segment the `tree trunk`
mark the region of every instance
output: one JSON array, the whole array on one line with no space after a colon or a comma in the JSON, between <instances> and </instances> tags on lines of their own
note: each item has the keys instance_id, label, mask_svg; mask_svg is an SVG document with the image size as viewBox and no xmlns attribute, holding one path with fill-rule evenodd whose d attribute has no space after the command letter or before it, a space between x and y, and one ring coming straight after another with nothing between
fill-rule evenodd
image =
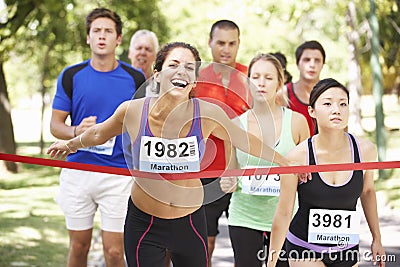
<instances>
[{"instance_id":1,"label":"tree trunk","mask_svg":"<svg viewBox=\"0 0 400 267\"><path fill-rule=\"evenodd\" d=\"M41 82L42 86L41 91L41 98L42 102L41 111L41 120L40 141L40 154L43 155L44 153L45 148L44 135L44 115L48 102L47 100L46 102L46 97L48 90L48 86L46 86L46 81L48 78L48 72L47 68L50 60L50 53L53 49L55 44L53 40L48 46L46 50L45 55L43 62L42 69L42 77Z\"/></svg>"},{"instance_id":2,"label":"tree trunk","mask_svg":"<svg viewBox=\"0 0 400 267\"><path fill-rule=\"evenodd\" d=\"M376 129L376 141L378 148L378 157L379 161L384 161L386 157L386 132L384 122L384 115L382 102L383 94L382 71L379 61L379 26L378 21L376 15L376 4L374 0L370 0L370 15L369 22L371 30L372 35L371 40L371 57L370 62L372 71L373 79L373 94L375 105ZM380 178L387 178L386 174L384 170L379 170Z\"/></svg>"},{"instance_id":3,"label":"tree trunk","mask_svg":"<svg viewBox=\"0 0 400 267\"><path fill-rule=\"evenodd\" d=\"M346 17L346 22L350 29L347 33L349 55L350 55L349 65L348 69L349 79L348 87L350 95L350 114L348 126L348 131L358 136L365 135L361 124L361 94L362 90L360 65L358 60L359 56L358 46L359 40L359 34L356 28L356 14L355 5L353 1L351 1L348 6Z\"/></svg>"},{"instance_id":4,"label":"tree trunk","mask_svg":"<svg viewBox=\"0 0 400 267\"><path fill-rule=\"evenodd\" d=\"M12 122L11 113L11 107L8 96L7 86L3 69L3 62L0 62L0 152L4 153L15 154L16 152L16 146L14 138L13 126ZM16 162L4 162L7 170L15 173L18 171Z\"/></svg>"},{"instance_id":5,"label":"tree trunk","mask_svg":"<svg viewBox=\"0 0 400 267\"><path fill-rule=\"evenodd\" d=\"M44 86L42 86L41 91L41 98L42 102L41 111L41 120L40 135L40 139L39 143L40 149L40 155L43 156L44 152L44 145L45 147L44 140L44 115L46 107L46 102L45 100L47 88ZM43 83L41 84L43 85Z\"/></svg>"}]
</instances>

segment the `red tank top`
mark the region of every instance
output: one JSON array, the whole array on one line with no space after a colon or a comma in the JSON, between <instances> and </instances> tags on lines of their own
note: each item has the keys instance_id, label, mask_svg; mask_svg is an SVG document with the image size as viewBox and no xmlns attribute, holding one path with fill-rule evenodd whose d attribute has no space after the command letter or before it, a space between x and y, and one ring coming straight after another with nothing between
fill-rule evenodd
<instances>
[{"instance_id":1,"label":"red tank top","mask_svg":"<svg viewBox=\"0 0 400 267\"><path fill-rule=\"evenodd\" d=\"M209 102L219 105L227 114L229 118L234 118L249 109L251 99L249 90L247 84L247 66L237 63L236 64L236 68L237 72L232 72L230 76L228 87L223 86L221 73L215 73L212 64L201 70L196 86L193 90L195 96ZM221 170L225 169L226 165L224 141L211 135L206 142L206 149L201 166L201 170Z\"/></svg>"},{"instance_id":2,"label":"red tank top","mask_svg":"<svg viewBox=\"0 0 400 267\"><path fill-rule=\"evenodd\" d=\"M289 103L289 108L294 111L298 112L305 116L306 119L309 127L310 132L310 136L314 136L314 130L315 126L313 120L310 116L308 112L308 107L309 105L304 103L295 95L293 83L291 82L287 84L287 88Z\"/></svg>"}]
</instances>

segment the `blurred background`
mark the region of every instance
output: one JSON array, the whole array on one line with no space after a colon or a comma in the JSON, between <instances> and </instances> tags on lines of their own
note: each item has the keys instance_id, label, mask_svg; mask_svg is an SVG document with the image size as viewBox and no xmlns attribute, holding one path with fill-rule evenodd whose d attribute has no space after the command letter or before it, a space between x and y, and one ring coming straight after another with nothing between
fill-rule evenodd
<instances>
[{"instance_id":1,"label":"blurred background","mask_svg":"<svg viewBox=\"0 0 400 267\"><path fill-rule=\"evenodd\" d=\"M0 0L0 153L6 153L44 157L43 152L54 139L49 130L51 103L55 90L57 76L66 66L80 62L90 57L90 50L86 43L85 16L95 7L103 6L116 11L121 17L124 24L122 45L117 49L119 59L128 62L129 40L137 29L148 29L156 32L161 45L173 41L183 41L194 45L199 51L203 61L211 61L211 54L208 45L209 31L213 22L222 19L230 19L237 23L241 31L241 42L237 60L247 66L253 56L260 52L281 52L286 55L288 62L287 68L296 82L298 75L294 53L297 46L308 40L318 40L324 47L327 55L321 78L332 77L347 85L351 92L351 117L348 131L370 138L379 147L379 160L399 160L400 129L400 0L288 0L282 1L260 0L184 0L111 0L107 1L81 0L12 0L8 1ZM59 169L0 161L0 249L0 266L32 266L22 264L28 262L34 266L60 266L64 264L67 239L62 215L53 200L53 189L57 187ZM388 203L395 208L400 207L400 172L396 169L379 171L377 189L384 192Z\"/></svg>"}]
</instances>

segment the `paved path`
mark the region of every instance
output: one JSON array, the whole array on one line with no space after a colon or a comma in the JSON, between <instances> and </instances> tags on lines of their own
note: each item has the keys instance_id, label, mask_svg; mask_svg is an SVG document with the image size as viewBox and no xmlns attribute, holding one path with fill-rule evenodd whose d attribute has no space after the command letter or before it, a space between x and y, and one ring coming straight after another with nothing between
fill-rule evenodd
<instances>
[{"instance_id":1,"label":"paved path","mask_svg":"<svg viewBox=\"0 0 400 267\"><path fill-rule=\"evenodd\" d=\"M383 193L378 191L377 195L378 203L378 211L381 233L383 246L384 246L387 258L386 265L388 267L400 267L400 211L391 209L387 203ZM372 262L368 261L368 257L370 254L370 245L372 240L370 232L367 224L364 217L363 217L361 226L362 228L360 235L360 250L361 254L364 258L359 265L361 267L372 266Z\"/></svg>"},{"instance_id":2,"label":"paved path","mask_svg":"<svg viewBox=\"0 0 400 267\"><path fill-rule=\"evenodd\" d=\"M382 193L378 193L378 210L381 229L382 240L387 256L388 260L386 264L387 267L400 267L400 211L397 211L390 209L386 202ZM226 217L221 217L220 222L220 233L217 238L216 246L212 260L212 267L233 267L233 253L230 242ZM362 216L360 240L360 254L361 260L358 267L372 266L372 263L368 261L368 259L370 250L371 238L368 227L364 217ZM102 255L101 241L97 233L95 235L93 247L90 253L89 260L90 258L89 267L105 267Z\"/></svg>"}]
</instances>

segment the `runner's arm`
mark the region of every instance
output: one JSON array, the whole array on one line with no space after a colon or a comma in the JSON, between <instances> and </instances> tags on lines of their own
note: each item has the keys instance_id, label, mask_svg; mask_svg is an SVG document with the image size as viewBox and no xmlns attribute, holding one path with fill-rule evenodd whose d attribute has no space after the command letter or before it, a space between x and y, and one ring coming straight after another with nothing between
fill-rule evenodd
<instances>
[{"instance_id":1,"label":"runner's arm","mask_svg":"<svg viewBox=\"0 0 400 267\"><path fill-rule=\"evenodd\" d=\"M123 122L125 115L126 110L129 104L128 101L121 104L116 110L112 116L102 123L96 124L91 127L84 132L80 135L66 141L57 141L50 146L47 152L51 157L56 158L60 157L64 158L70 153L75 153L79 148L92 146L99 145L104 143L112 137L118 135L122 133L123 126Z\"/></svg>"},{"instance_id":2,"label":"runner's arm","mask_svg":"<svg viewBox=\"0 0 400 267\"><path fill-rule=\"evenodd\" d=\"M293 216L293 212L297 189L298 183L298 179L295 175L291 174L281 174L280 177L280 193L279 200L272 223L270 245L267 266L275 266L278 259L279 253L283 246L289 227L291 221ZM304 142L296 147L287 154L288 159L298 162L305 163L306 161L304 156L305 154L305 147Z\"/></svg>"},{"instance_id":3,"label":"runner's arm","mask_svg":"<svg viewBox=\"0 0 400 267\"><path fill-rule=\"evenodd\" d=\"M232 145L252 155L275 163L281 166L288 166L289 162L287 159L267 145L263 143L260 139L253 135L245 131L231 121L222 109L215 105L212 106L215 106L209 109L210 115L215 121L211 134L221 139L226 141L230 141Z\"/></svg>"},{"instance_id":4,"label":"runner's arm","mask_svg":"<svg viewBox=\"0 0 400 267\"><path fill-rule=\"evenodd\" d=\"M376 193L374 187L374 179L373 181L374 171L372 170L366 170L364 176L364 182L363 191L361 195L361 202L363 209L370 231L372 235L372 240L371 249L373 257L373 262L376 262L377 256L382 259L385 255L385 252L381 242L381 236L377 208L377 204ZM363 162L367 162L376 161L377 155L377 151L375 146L370 141L366 140L360 140L360 144ZM378 262L379 266L385 266L385 262L382 261Z\"/></svg>"}]
</instances>

